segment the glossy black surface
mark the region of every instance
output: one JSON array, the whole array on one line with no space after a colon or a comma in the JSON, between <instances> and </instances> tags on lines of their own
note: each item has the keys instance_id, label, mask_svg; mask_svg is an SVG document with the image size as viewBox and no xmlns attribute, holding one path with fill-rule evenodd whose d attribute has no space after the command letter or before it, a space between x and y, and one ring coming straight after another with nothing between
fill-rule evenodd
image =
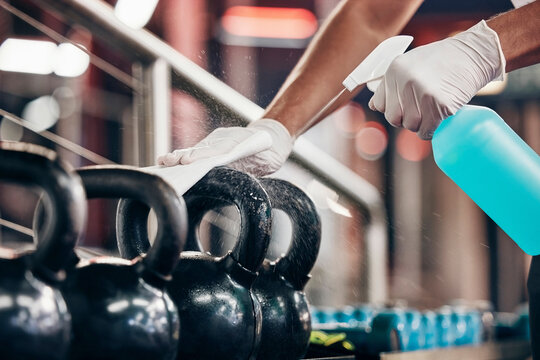
<instances>
[{"instance_id":1,"label":"glossy black surface","mask_svg":"<svg viewBox=\"0 0 540 360\"><path fill-rule=\"evenodd\" d=\"M272 208L284 211L290 218L292 225L292 240L286 255L274 262L265 260L254 283L252 288L260 303L263 317L261 342L258 353L257 359L300 359L307 350L311 329L311 320L308 302L303 289L309 278L309 274L316 260L320 246L321 230L320 220L314 204L305 193L293 185L283 180L266 178L261 179L261 183L269 195Z\"/></svg>"},{"instance_id":2,"label":"glossy black surface","mask_svg":"<svg viewBox=\"0 0 540 360\"><path fill-rule=\"evenodd\" d=\"M261 340L257 359L300 359L305 353L309 344L309 338L311 331L311 320L308 302L304 292L296 290L288 284L269 262L265 262L260 270L260 274L254 285L253 290L261 304L262 318L263 318Z\"/></svg>"},{"instance_id":3,"label":"glossy black surface","mask_svg":"<svg viewBox=\"0 0 540 360\"><path fill-rule=\"evenodd\" d=\"M107 258L97 258L86 263L82 262L68 272L68 276L61 289L72 315L73 329L73 336L70 359L175 359L179 335L178 313L165 289L165 284L176 264L182 247L185 241L187 217L184 204L171 187L158 177L125 167L95 167L78 170L89 198L100 197L125 197L138 199L150 205L155 210L158 221L158 233L154 245L145 258L129 262L121 259Z\"/></svg>"},{"instance_id":4,"label":"glossy black surface","mask_svg":"<svg viewBox=\"0 0 540 360\"><path fill-rule=\"evenodd\" d=\"M527 285L529 297L529 314L530 336L533 359L540 359L540 254L532 257L530 269L528 277Z\"/></svg>"},{"instance_id":5,"label":"glossy black surface","mask_svg":"<svg viewBox=\"0 0 540 360\"><path fill-rule=\"evenodd\" d=\"M65 359L69 345L71 324L70 316L60 292L37 278L28 269L28 264L31 260L26 257L13 260L0 259L0 359L44 359L48 360Z\"/></svg>"},{"instance_id":6,"label":"glossy black surface","mask_svg":"<svg viewBox=\"0 0 540 360\"><path fill-rule=\"evenodd\" d=\"M118 263L113 259L111 264L97 263L82 267L69 276L62 288L62 292L70 309L73 319L74 339L70 357L76 359L171 359L175 358L179 333L178 314L171 300L163 290L149 284L141 279L135 266Z\"/></svg>"},{"instance_id":7,"label":"glossy black surface","mask_svg":"<svg viewBox=\"0 0 540 360\"><path fill-rule=\"evenodd\" d=\"M256 179L246 174L228 168L215 168L184 195L189 215L189 228L187 244L191 244L189 249L200 249L196 233L197 226L205 213L210 210L232 203L238 207L241 220L239 239L229 254L220 258L197 251L183 252L173 275L173 280L168 286L168 290L178 308L181 326L181 337L178 355L180 359L254 359L260 339L262 322L259 302L249 290L265 254L270 236L271 215L268 197ZM119 248L122 255L128 257L145 250L148 245L146 223L148 209L135 202L123 200L119 203L117 219L120 226L118 232Z\"/></svg>"},{"instance_id":8,"label":"glossy black surface","mask_svg":"<svg viewBox=\"0 0 540 360\"><path fill-rule=\"evenodd\" d=\"M170 294L177 305L181 320L181 327L182 339L180 343L179 358L184 359L250 359L257 337L257 324L261 321L260 314L254 313L252 296L250 290L232 279L228 272L226 261L204 254L196 252L182 254L182 258L174 274L174 281L168 288Z\"/></svg>"},{"instance_id":9,"label":"glossy black surface","mask_svg":"<svg viewBox=\"0 0 540 360\"><path fill-rule=\"evenodd\" d=\"M0 359L65 359L70 345L71 321L65 302L56 286L62 278L64 268L68 265L68 261L86 220L84 192L80 179L76 176L60 161L55 153L47 149L34 145L22 143L0 143L0 179L28 186L36 185L44 190L43 203L47 218L40 233L40 239L34 252L22 256L6 250L7 258L0 259Z\"/></svg>"}]
</instances>

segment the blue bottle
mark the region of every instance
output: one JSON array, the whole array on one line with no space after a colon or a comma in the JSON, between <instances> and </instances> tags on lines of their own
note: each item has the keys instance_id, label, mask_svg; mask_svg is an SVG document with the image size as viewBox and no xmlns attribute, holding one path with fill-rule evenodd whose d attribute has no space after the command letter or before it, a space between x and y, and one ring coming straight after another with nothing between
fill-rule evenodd
<instances>
[{"instance_id":1,"label":"blue bottle","mask_svg":"<svg viewBox=\"0 0 540 360\"><path fill-rule=\"evenodd\" d=\"M467 334L468 344L473 345L477 345L481 343L484 336L482 326L482 318L481 313L477 310L468 310L466 316L465 316L467 324Z\"/></svg>"},{"instance_id":2,"label":"blue bottle","mask_svg":"<svg viewBox=\"0 0 540 360\"><path fill-rule=\"evenodd\" d=\"M484 107L466 105L455 114L443 121L434 134L432 144L435 161L441 170L448 176L489 216L529 255L540 255L540 223L539 219L540 209L540 157L493 111Z\"/></svg>"},{"instance_id":3,"label":"blue bottle","mask_svg":"<svg viewBox=\"0 0 540 360\"><path fill-rule=\"evenodd\" d=\"M425 311L422 313L421 324L421 334L420 338L421 342L421 349L432 349L436 347L437 335L437 321L435 312L431 311Z\"/></svg>"},{"instance_id":4,"label":"blue bottle","mask_svg":"<svg viewBox=\"0 0 540 360\"><path fill-rule=\"evenodd\" d=\"M422 322L422 315L419 311L411 309L405 310L406 323L406 327L408 338L408 342L405 351L413 351L421 349L424 341L422 338L423 333Z\"/></svg>"},{"instance_id":5,"label":"blue bottle","mask_svg":"<svg viewBox=\"0 0 540 360\"><path fill-rule=\"evenodd\" d=\"M451 323L453 328L454 338L454 346L468 345L470 343L470 339L468 338L467 325L466 312L462 309L452 309L451 319Z\"/></svg>"},{"instance_id":6,"label":"blue bottle","mask_svg":"<svg viewBox=\"0 0 540 360\"><path fill-rule=\"evenodd\" d=\"M345 306L336 310L334 316L335 320L339 323L345 324L352 325L356 322L353 314L355 309L351 306Z\"/></svg>"},{"instance_id":7,"label":"blue bottle","mask_svg":"<svg viewBox=\"0 0 540 360\"><path fill-rule=\"evenodd\" d=\"M443 348L454 346L455 340L455 335L454 330L455 328L452 323L452 312L448 306L444 306L436 312L436 332L437 336L436 341L436 347Z\"/></svg>"},{"instance_id":8,"label":"blue bottle","mask_svg":"<svg viewBox=\"0 0 540 360\"><path fill-rule=\"evenodd\" d=\"M362 305L356 306L354 309L353 316L355 320L359 323L365 323L370 324L373 318L376 314L376 307L372 306L368 304L364 304Z\"/></svg>"},{"instance_id":9,"label":"blue bottle","mask_svg":"<svg viewBox=\"0 0 540 360\"><path fill-rule=\"evenodd\" d=\"M312 317L312 324L327 324L336 323L337 321L335 317L336 312L336 308L326 307L320 307L318 308L312 307L311 313Z\"/></svg>"}]
</instances>

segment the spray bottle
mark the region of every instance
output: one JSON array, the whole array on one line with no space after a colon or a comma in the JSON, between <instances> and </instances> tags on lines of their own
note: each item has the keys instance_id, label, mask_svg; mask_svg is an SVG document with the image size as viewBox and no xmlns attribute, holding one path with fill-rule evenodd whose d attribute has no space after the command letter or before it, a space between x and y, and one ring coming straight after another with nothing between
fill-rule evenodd
<instances>
[{"instance_id":1,"label":"spray bottle","mask_svg":"<svg viewBox=\"0 0 540 360\"><path fill-rule=\"evenodd\" d=\"M435 160L440 169L449 177L503 230L529 255L540 255L540 158L505 122L495 111L484 107L466 105L454 115L442 121L433 136L432 145Z\"/></svg>"},{"instance_id":2,"label":"spray bottle","mask_svg":"<svg viewBox=\"0 0 540 360\"><path fill-rule=\"evenodd\" d=\"M444 120L435 132L432 140L432 144L435 160L440 169L448 176L529 255L540 255L540 157L493 111L484 107L466 105L455 114ZM347 77L343 82L344 89L337 95L308 122L302 132L318 120L342 97L364 83L373 92L377 89L380 80L395 57L403 53L412 41L412 37L401 35L387 39L377 46Z\"/></svg>"}]
</instances>

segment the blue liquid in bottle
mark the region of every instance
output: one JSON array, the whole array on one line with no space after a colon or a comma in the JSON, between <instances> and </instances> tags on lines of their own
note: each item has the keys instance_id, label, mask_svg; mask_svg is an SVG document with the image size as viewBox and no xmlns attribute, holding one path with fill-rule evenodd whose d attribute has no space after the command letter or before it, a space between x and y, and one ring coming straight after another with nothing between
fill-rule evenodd
<instances>
[{"instance_id":1,"label":"blue liquid in bottle","mask_svg":"<svg viewBox=\"0 0 540 360\"><path fill-rule=\"evenodd\" d=\"M540 156L525 143L493 110L483 107L466 105L455 114L443 121L434 134L432 144L435 161L441 170L448 176L503 230L529 255L540 255Z\"/></svg>"}]
</instances>

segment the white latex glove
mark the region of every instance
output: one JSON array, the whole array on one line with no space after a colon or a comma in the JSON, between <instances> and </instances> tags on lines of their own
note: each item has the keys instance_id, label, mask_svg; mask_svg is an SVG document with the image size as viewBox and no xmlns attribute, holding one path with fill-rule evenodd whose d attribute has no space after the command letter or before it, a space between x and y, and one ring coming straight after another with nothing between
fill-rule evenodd
<instances>
[{"instance_id":1,"label":"white latex glove","mask_svg":"<svg viewBox=\"0 0 540 360\"><path fill-rule=\"evenodd\" d=\"M227 127L217 128L206 137L194 146L190 148L176 150L171 153L158 157L157 161L159 165L172 166L180 164L184 165L192 163L198 160L220 155L228 152L236 145L255 133L261 131L266 131L272 136L272 145L270 149L261 152L234 162L228 165L238 170L246 172L256 176L263 176L277 171L286 161L292 149L294 140L290 135L287 129L278 121L271 119L260 119L251 123L246 127Z\"/></svg>"},{"instance_id":2,"label":"white latex glove","mask_svg":"<svg viewBox=\"0 0 540 360\"><path fill-rule=\"evenodd\" d=\"M417 48L397 57L390 66L383 79L369 103L370 108L384 113L387 121L393 126L405 128L417 133L422 139L431 139L434 132L442 120L453 114L469 101L483 87L492 80L502 80L505 69L505 60L497 33L488 27L484 20L471 28L452 37Z\"/></svg>"}]
</instances>

